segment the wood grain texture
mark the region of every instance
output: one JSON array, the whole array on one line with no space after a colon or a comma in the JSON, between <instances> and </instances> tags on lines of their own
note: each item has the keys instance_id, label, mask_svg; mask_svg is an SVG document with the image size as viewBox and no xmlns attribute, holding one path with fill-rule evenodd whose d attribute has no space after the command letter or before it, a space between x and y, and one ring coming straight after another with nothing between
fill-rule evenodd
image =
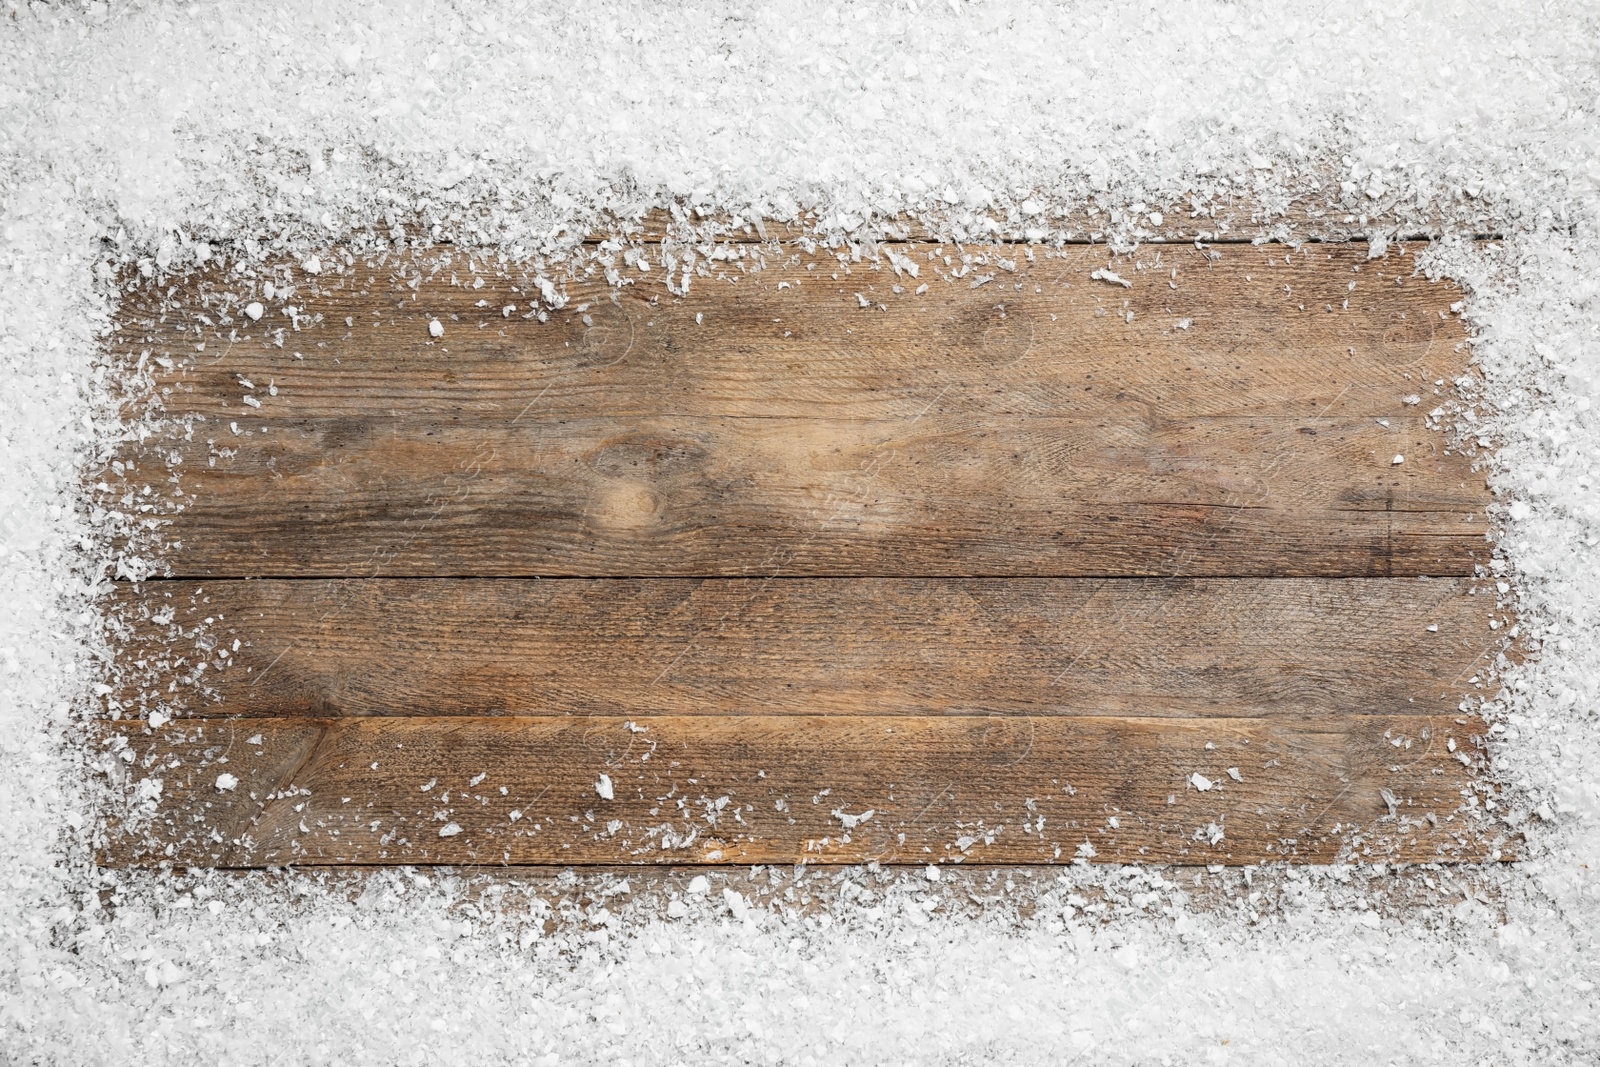
<instances>
[{"instance_id":1,"label":"wood grain texture","mask_svg":"<svg viewBox=\"0 0 1600 1067\"><path fill-rule=\"evenodd\" d=\"M1147 574L1466 575L1484 558L1486 487L1417 415L1442 382L1467 366L1452 287L1412 278L1404 260L1370 262L1342 246L1226 249L1216 261L1188 248L1116 265L1132 288L1088 277L1107 257L1096 248L1028 262L1014 249L980 249L959 280L961 249L902 248L873 262L793 261L752 274L729 262L678 298L652 286L573 282L566 306L527 321L528 283L484 277L458 260L398 280L357 270L273 290L293 313L275 345L265 326L225 318L249 294L195 282L192 309L144 320L131 308L116 347L156 368L160 403L184 428L128 448L104 487L106 507L149 508L165 522L173 573L196 576L355 575Z\"/></svg>"},{"instance_id":2,"label":"wood grain texture","mask_svg":"<svg viewBox=\"0 0 1600 1067\"><path fill-rule=\"evenodd\" d=\"M459 248L368 263L329 255L321 274L266 263L251 278L214 272L130 295L109 346L151 388L129 392L129 411L168 419L90 477L96 506L160 529L173 579L118 588L108 609L116 656L107 713L91 730L92 762L127 787L106 826L102 862L207 866L894 863L1482 861L1511 853L1482 811L1482 724L1457 710L1493 676L1495 595L1471 577L1488 554L1487 488L1430 421L1453 379L1471 372L1454 286L1418 278L1405 254L1368 261L1366 246L1150 247L1120 258L1099 247L674 245L594 246L591 272L543 279Z\"/></svg>"},{"instance_id":3,"label":"wood grain texture","mask_svg":"<svg viewBox=\"0 0 1600 1067\"><path fill-rule=\"evenodd\" d=\"M1495 845L1493 826L1468 814L1480 723L1441 717L1339 716L1291 723L1252 719L1196 720L1047 717L659 717L642 726L614 717L284 719L174 723L153 734L138 724L105 724L100 744L129 746L132 780L160 779L159 797L113 821L103 857L107 862L221 866L388 864L935 862L1053 863L1091 856L1101 862L1331 862L1342 857L1411 862L1484 855ZM238 784L218 789L222 773Z\"/></svg>"},{"instance_id":4,"label":"wood grain texture","mask_svg":"<svg viewBox=\"0 0 1600 1067\"><path fill-rule=\"evenodd\" d=\"M831 423L800 419L570 421L513 427L418 419L297 424L251 440L209 466L207 441L179 442L160 451L181 457L186 500L169 529L173 573L188 576L440 575L444 576L953 575L1463 575L1487 558L1484 489L1465 456L1441 454L1439 439L1416 420L1213 420L1135 425L1036 417L1023 422L952 415L918 420Z\"/></svg>"},{"instance_id":5,"label":"wood grain texture","mask_svg":"<svg viewBox=\"0 0 1600 1067\"><path fill-rule=\"evenodd\" d=\"M693 279L685 297L664 289L658 268L618 289L597 278L567 281L564 308L550 308L530 281L460 252L308 277L286 267L262 321L249 321L240 306L263 295L259 285L223 275L198 275L168 300L169 287L128 297L111 349L150 371L166 412L211 419L206 435L227 434L227 426L417 414L429 419L474 415L496 420L742 416L893 420L936 412L1174 421L1197 417L1386 417L1408 413L1403 397L1417 394L1433 407L1437 380L1458 376L1467 366L1465 327L1449 306L1462 297L1458 286L1415 277L1409 256L1366 261L1365 246L1309 245L1294 253L1281 246L1155 249L1130 259L1090 247L1027 258L1015 247L885 246L877 259L840 263L827 254L780 256L708 263L717 276ZM917 277L895 272L890 254L919 265ZM1091 278L1109 266L1131 287ZM548 321L526 318L537 304ZM428 333L436 317L445 334Z\"/></svg>"},{"instance_id":6,"label":"wood grain texture","mask_svg":"<svg viewBox=\"0 0 1600 1067\"><path fill-rule=\"evenodd\" d=\"M1463 580L916 579L412 580L157 582L119 588L110 613L120 632L115 709L124 717L160 711L204 716L541 715L755 715L963 714L1301 718L1329 714L1435 715L1450 712L1487 677L1500 642L1487 624L1496 607L1492 588ZM191 673L203 662L202 688L167 693L161 679Z\"/></svg>"}]
</instances>

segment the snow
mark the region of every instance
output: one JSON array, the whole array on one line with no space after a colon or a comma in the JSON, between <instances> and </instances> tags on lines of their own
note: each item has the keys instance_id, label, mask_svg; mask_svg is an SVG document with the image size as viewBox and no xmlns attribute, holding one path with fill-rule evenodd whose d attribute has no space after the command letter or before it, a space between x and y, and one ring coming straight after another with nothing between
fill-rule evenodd
<instances>
[{"instance_id":1,"label":"snow","mask_svg":"<svg viewBox=\"0 0 1600 1067\"><path fill-rule=\"evenodd\" d=\"M0 1061L41 1064L762 1062L1591 1063L1600 1057L1595 931L1600 929L1600 413L1600 140L1596 13L1588 6L1176 2L1153 7L947 3L650 6L620 1L511 10L481 5L152 3L7 6L0 35L0 581ZM1313 229L1361 238L1380 256L1427 224L1443 229L1424 262L1463 283L1480 378L1422 387L1433 424L1484 447L1500 533L1489 583L1516 614L1528 661L1499 668L1507 687L1487 707L1504 824L1526 835L1517 864L1480 869L1148 870L1075 864L1040 872L817 870L713 871L651 887L596 873L507 886L471 872L385 871L353 883L313 873L100 872L92 862L100 804L75 723L93 706L104 647L93 606L118 564L78 480L133 424L96 352L123 278L218 261L250 271L267 254L316 274L348 242L374 252L443 239L538 270L542 307L557 307L578 237L598 222L672 204L706 236L786 220L872 255L876 223L906 214L953 236L1099 234L1123 246L1222 226L1202 209L1245 199L1277 212L1315 180L1330 211L1320 222L1275 214L1265 228L1288 240ZM239 310L287 325L274 278Z\"/></svg>"}]
</instances>

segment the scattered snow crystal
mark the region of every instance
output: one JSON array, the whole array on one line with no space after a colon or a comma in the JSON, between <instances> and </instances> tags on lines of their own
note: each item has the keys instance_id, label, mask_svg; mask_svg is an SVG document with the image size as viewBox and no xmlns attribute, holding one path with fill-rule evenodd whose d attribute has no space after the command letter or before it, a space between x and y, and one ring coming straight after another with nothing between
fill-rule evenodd
<instances>
[{"instance_id":1,"label":"scattered snow crystal","mask_svg":"<svg viewBox=\"0 0 1600 1067\"><path fill-rule=\"evenodd\" d=\"M838 819L846 830L850 830L871 819L877 813L872 808L858 814L847 813L841 809L834 809L830 812L834 818Z\"/></svg>"}]
</instances>

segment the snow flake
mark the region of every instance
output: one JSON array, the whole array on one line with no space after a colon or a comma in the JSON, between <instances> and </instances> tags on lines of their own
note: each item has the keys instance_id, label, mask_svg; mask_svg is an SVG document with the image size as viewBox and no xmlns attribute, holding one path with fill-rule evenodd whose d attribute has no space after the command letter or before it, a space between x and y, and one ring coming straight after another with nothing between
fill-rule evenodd
<instances>
[{"instance_id":1,"label":"snow flake","mask_svg":"<svg viewBox=\"0 0 1600 1067\"><path fill-rule=\"evenodd\" d=\"M869 820L876 814L874 809L869 809L859 814L852 814L845 812L841 809L833 809L830 815L839 820L845 829L852 829Z\"/></svg>"}]
</instances>

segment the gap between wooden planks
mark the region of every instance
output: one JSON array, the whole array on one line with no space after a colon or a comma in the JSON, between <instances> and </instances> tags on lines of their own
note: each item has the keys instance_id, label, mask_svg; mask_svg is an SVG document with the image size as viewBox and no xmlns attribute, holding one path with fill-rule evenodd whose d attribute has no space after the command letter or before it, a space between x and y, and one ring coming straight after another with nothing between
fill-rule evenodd
<instances>
[{"instance_id":1,"label":"gap between wooden planks","mask_svg":"<svg viewBox=\"0 0 1600 1067\"><path fill-rule=\"evenodd\" d=\"M168 415L203 419L193 431L130 447L111 499L156 469L178 475L166 529L173 569L206 584L152 583L115 600L124 646L114 712L261 717L156 730L124 717L104 734L165 786L158 810L113 819L108 861L258 866L284 863L974 861L1331 859L1343 850L1401 860L1484 858L1499 845L1471 816L1477 728L1454 704L1485 683L1498 650L1483 603L1469 577L1484 554L1486 489L1421 417L1467 363L1452 290L1347 246L1159 250L1116 266L1129 286L1090 279L1106 252L984 249L958 280L950 251L901 246L875 264L803 256L695 282L686 299L648 286L570 285L567 306L528 319L530 284L437 258L409 278L363 269L275 284L293 332L243 337L228 279L193 279L173 310L128 303L118 346L132 360L166 347L155 386ZM165 697L150 677L193 670L203 659L214 671L187 699ZM1025 735L1024 755L995 757L990 738ZM629 755L663 746L677 756L633 769ZM563 582L470 580L480 576L567 576ZM1223 738L1243 762L1210 768Z\"/></svg>"},{"instance_id":2,"label":"gap between wooden planks","mask_svg":"<svg viewBox=\"0 0 1600 1067\"><path fill-rule=\"evenodd\" d=\"M1287 204L1270 208L1248 199L1222 199L1201 194L1175 197L1167 203L1142 205L1137 212L1112 212L1087 203L1065 215L1027 215L986 210L952 218L906 216L857 220L835 219L841 232L821 239L816 215L783 222L718 212L706 214L688 203L638 212L605 213L592 221L581 240L593 246L605 242L694 247L707 242L820 245L827 247L869 246L880 242L954 243L951 226L958 224L965 244L1039 244L1047 228L1067 244L1105 246L1111 233L1140 244L1227 244L1285 240L1287 236L1307 243L1365 242L1372 233L1386 233L1396 242L1428 242L1442 231L1442 218L1417 216L1414 210L1397 213L1394 205L1352 213L1328 206L1324 189L1339 184L1328 174L1308 182ZM1477 220L1476 240L1499 239L1500 221L1486 216ZM564 220L553 217L545 224L552 235L570 231ZM422 232L430 227L420 219L406 228ZM1160 212L1159 224L1149 213Z\"/></svg>"}]
</instances>

